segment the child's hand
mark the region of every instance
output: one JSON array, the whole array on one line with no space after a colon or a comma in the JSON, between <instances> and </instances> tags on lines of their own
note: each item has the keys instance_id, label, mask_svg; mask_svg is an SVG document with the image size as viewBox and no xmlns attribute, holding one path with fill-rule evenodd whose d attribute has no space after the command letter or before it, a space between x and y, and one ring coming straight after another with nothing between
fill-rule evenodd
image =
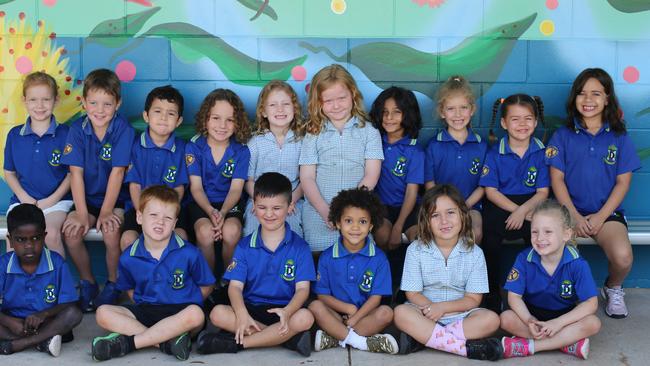
<instances>
[{"instance_id":1,"label":"child's hand","mask_svg":"<svg viewBox=\"0 0 650 366\"><path fill-rule=\"evenodd\" d=\"M589 234L593 236L597 235L601 229L606 219L601 216L602 215L596 214L592 214L587 216L586 215L586 220L589 224L591 228Z\"/></svg>"},{"instance_id":2,"label":"child's hand","mask_svg":"<svg viewBox=\"0 0 650 366\"><path fill-rule=\"evenodd\" d=\"M541 327L537 324L538 320L533 317L531 317L527 324L530 332L533 336L534 339L540 339L544 337L544 335L541 330Z\"/></svg>"},{"instance_id":3,"label":"child's hand","mask_svg":"<svg viewBox=\"0 0 650 366\"><path fill-rule=\"evenodd\" d=\"M43 316L39 313L34 313L25 318L24 325L25 333L28 334L36 334L41 324L45 321L45 317Z\"/></svg>"},{"instance_id":4,"label":"child's hand","mask_svg":"<svg viewBox=\"0 0 650 366\"><path fill-rule=\"evenodd\" d=\"M280 326L278 330L278 334L281 336L285 336L288 332L289 328L288 327L288 320L284 308L273 308L266 311L269 313L273 313L277 315L280 319Z\"/></svg>"},{"instance_id":5,"label":"child's hand","mask_svg":"<svg viewBox=\"0 0 650 366\"><path fill-rule=\"evenodd\" d=\"M588 237L591 235L592 229L592 225L590 221L585 217L579 214L578 214L574 217L575 225L575 232L578 237Z\"/></svg>"},{"instance_id":6,"label":"child's hand","mask_svg":"<svg viewBox=\"0 0 650 366\"><path fill-rule=\"evenodd\" d=\"M545 336L550 338L557 334L563 327L557 320L558 319L554 319L544 322L536 322L537 326L539 326L541 331L544 335Z\"/></svg>"},{"instance_id":7,"label":"child's hand","mask_svg":"<svg viewBox=\"0 0 650 366\"><path fill-rule=\"evenodd\" d=\"M353 329L360 319L359 319L355 316L350 316L346 318L348 319L344 319L344 324L348 327Z\"/></svg>"},{"instance_id":8,"label":"child's hand","mask_svg":"<svg viewBox=\"0 0 650 366\"><path fill-rule=\"evenodd\" d=\"M41 210L44 210L52 206L56 202L51 202L53 201L49 198L45 198L45 199L38 200L36 201L37 205Z\"/></svg>"},{"instance_id":9,"label":"child's hand","mask_svg":"<svg viewBox=\"0 0 650 366\"><path fill-rule=\"evenodd\" d=\"M296 201L292 202L291 202L290 206L289 204L288 215L294 215L292 214L296 213L295 202Z\"/></svg>"},{"instance_id":10,"label":"child's hand","mask_svg":"<svg viewBox=\"0 0 650 366\"><path fill-rule=\"evenodd\" d=\"M23 336L27 333L25 333L25 328L24 323L22 319L14 318L16 317L7 316L7 323L6 325L9 330L13 335L18 336Z\"/></svg>"},{"instance_id":11,"label":"child's hand","mask_svg":"<svg viewBox=\"0 0 650 366\"><path fill-rule=\"evenodd\" d=\"M88 215L83 216L79 215L75 212L69 216L65 221L62 227L62 232L67 236L73 236L78 235L82 237L86 235L90 228L90 222Z\"/></svg>"},{"instance_id":12,"label":"child's hand","mask_svg":"<svg viewBox=\"0 0 650 366\"><path fill-rule=\"evenodd\" d=\"M442 308L435 303L431 303L428 305L420 307L421 310L424 316L431 320L435 322L439 320L444 314L444 312Z\"/></svg>"},{"instance_id":13,"label":"child's hand","mask_svg":"<svg viewBox=\"0 0 650 366\"><path fill-rule=\"evenodd\" d=\"M505 222L506 226L505 225L506 230L520 230L523 225L523 223L526 217L527 213L520 205L516 210L509 215Z\"/></svg>"},{"instance_id":14,"label":"child's hand","mask_svg":"<svg viewBox=\"0 0 650 366\"><path fill-rule=\"evenodd\" d=\"M396 225L392 228L388 244L390 249L394 249L400 246L401 245L402 237L402 227L397 225Z\"/></svg>"},{"instance_id":15,"label":"child's hand","mask_svg":"<svg viewBox=\"0 0 650 366\"><path fill-rule=\"evenodd\" d=\"M346 313L348 316L349 317L353 316L358 310L358 308L353 304L348 304L348 306L346 310Z\"/></svg>"},{"instance_id":16,"label":"child's hand","mask_svg":"<svg viewBox=\"0 0 650 366\"><path fill-rule=\"evenodd\" d=\"M100 212L98 219L97 217L96 230L105 233L108 232L114 232L119 230L121 223L120 217L115 214L111 211L112 212Z\"/></svg>"},{"instance_id":17,"label":"child's hand","mask_svg":"<svg viewBox=\"0 0 650 366\"><path fill-rule=\"evenodd\" d=\"M237 317L236 326L235 339L237 344L243 344L243 338L252 334L256 331L261 331L260 327L257 324L253 318L248 314L243 318Z\"/></svg>"}]
</instances>

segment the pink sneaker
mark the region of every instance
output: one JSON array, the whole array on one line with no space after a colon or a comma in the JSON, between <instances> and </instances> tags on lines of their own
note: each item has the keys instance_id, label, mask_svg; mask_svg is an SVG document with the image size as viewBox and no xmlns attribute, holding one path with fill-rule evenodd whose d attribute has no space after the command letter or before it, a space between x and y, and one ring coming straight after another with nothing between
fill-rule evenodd
<instances>
[{"instance_id":1,"label":"pink sneaker","mask_svg":"<svg viewBox=\"0 0 650 366\"><path fill-rule=\"evenodd\" d=\"M512 336L514 337L503 337L502 340L503 354L503 358L524 357L531 355L529 351L529 340L525 338Z\"/></svg>"},{"instance_id":2,"label":"pink sneaker","mask_svg":"<svg viewBox=\"0 0 650 366\"><path fill-rule=\"evenodd\" d=\"M572 355L585 360L588 358L589 350L589 345L590 343L589 338L584 338L573 344L561 348L560 351L564 353Z\"/></svg>"}]
</instances>

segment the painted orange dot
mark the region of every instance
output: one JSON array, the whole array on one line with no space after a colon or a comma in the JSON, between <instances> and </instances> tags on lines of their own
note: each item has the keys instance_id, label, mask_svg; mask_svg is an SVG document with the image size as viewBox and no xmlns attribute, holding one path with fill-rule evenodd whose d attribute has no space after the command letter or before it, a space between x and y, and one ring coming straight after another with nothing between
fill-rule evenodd
<instances>
[{"instance_id":1,"label":"painted orange dot","mask_svg":"<svg viewBox=\"0 0 650 366\"><path fill-rule=\"evenodd\" d=\"M3 72L4 71L4 67L0 65L0 72Z\"/></svg>"},{"instance_id":2,"label":"painted orange dot","mask_svg":"<svg viewBox=\"0 0 650 366\"><path fill-rule=\"evenodd\" d=\"M57 33L54 32L50 33L49 37L50 39L54 39L56 38L56 34Z\"/></svg>"},{"instance_id":3,"label":"painted orange dot","mask_svg":"<svg viewBox=\"0 0 650 366\"><path fill-rule=\"evenodd\" d=\"M80 95L79 97L78 95L76 98L77 101L80 101L81 99Z\"/></svg>"},{"instance_id":4,"label":"painted orange dot","mask_svg":"<svg viewBox=\"0 0 650 366\"><path fill-rule=\"evenodd\" d=\"M48 52L46 51L42 51L41 55L43 56L41 57L46 57L48 56Z\"/></svg>"},{"instance_id":5,"label":"painted orange dot","mask_svg":"<svg viewBox=\"0 0 650 366\"><path fill-rule=\"evenodd\" d=\"M16 33L15 32L15 29L12 27L9 28L9 33L12 34Z\"/></svg>"},{"instance_id":6,"label":"painted orange dot","mask_svg":"<svg viewBox=\"0 0 650 366\"><path fill-rule=\"evenodd\" d=\"M19 18L20 20L24 20L25 18L25 14L24 12L20 12L19 14Z\"/></svg>"},{"instance_id":7,"label":"painted orange dot","mask_svg":"<svg viewBox=\"0 0 650 366\"><path fill-rule=\"evenodd\" d=\"M9 49L9 51L7 51L11 54L14 54L14 50L13 49Z\"/></svg>"},{"instance_id":8,"label":"painted orange dot","mask_svg":"<svg viewBox=\"0 0 650 366\"><path fill-rule=\"evenodd\" d=\"M3 108L2 111L2 113L6 114L7 112L8 114L8 108Z\"/></svg>"},{"instance_id":9,"label":"painted orange dot","mask_svg":"<svg viewBox=\"0 0 650 366\"><path fill-rule=\"evenodd\" d=\"M68 76L65 78L66 82L69 82L73 79L69 76Z\"/></svg>"},{"instance_id":10,"label":"painted orange dot","mask_svg":"<svg viewBox=\"0 0 650 366\"><path fill-rule=\"evenodd\" d=\"M70 93L70 90L66 89L64 92L65 95L70 95L71 91Z\"/></svg>"},{"instance_id":11,"label":"painted orange dot","mask_svg":"<svg viewBox=\"0 0 650 366\"><path fill-rule=\"evenodd\" d=\"M0 11L0 17L4 17L6 14L4 11Z\"/></svg>"},{"instance_id":12,"label":"painted orange dot","mask_svg":"<svg viewBox=\"0 0 650 366\"><path fill-rule=\"evenodd\" d=\"M27 42L25 45L25 49L29 50L30 49L32 48L32 44L31 42Z\"/></svg>"}]
</instances>

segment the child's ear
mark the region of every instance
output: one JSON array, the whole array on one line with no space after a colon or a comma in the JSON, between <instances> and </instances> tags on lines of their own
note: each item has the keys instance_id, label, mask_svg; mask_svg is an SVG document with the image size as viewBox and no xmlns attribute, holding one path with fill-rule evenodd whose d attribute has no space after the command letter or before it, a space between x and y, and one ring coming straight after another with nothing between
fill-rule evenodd
<instances>
[{"instance_id":1,"label":"child's ear","mask_svg":"<svg viewBox=\"0 0 650 366\"><path fill-rule=\"evenodd\" d=\"M183 117L181 116L179 116L179 118L176 124L176 127L178 127L182 124L183 120Z\"/></svg>"},{"instance_id":2,"label":"child's ear","mask_svg":"<svg viewBox=\"0 0 650 366\"><path fill-rule=\"evenodd\" d=\"M573 235L573 229L571 228L565 228L563 234L563 240L565 243L572 239Z\"/></svg>"},{"instance_id":3,"label":"child's ear","mask_svg":"<svg viewBox=\"0 0 650 366\"><path fill-rule=\"evenodd\" d=\"M139 225L142 225L142 217L143 215L141 211L140 210L136 210L136 220Z\"/></svg>"},{"instance_id":4,"label":"child's ear","mask_svg":"<svg viewBox=\"0 0 650 366\"><path fill-rule=\"evenodd\" d=\"M117 101L116 105L116 109L117 111L120 107L122 103L122 100L118 100L120 101Z\"/></svg>"},{"instance_id":5,"label":"child's ear","mask_svg":"<svg viewBox=\"0 0 650 366\"><path fill-rule=\"evenodd\" d=\"M84 97L82 95L81 99L81 103L84 110L88 109L86 107L86 101Z\"/></svg>"},{"instance_id":6,"label":"child's ear","mask_svg":"<svg viewBox=\"0 0 650 366\"><path fill-rule=\"evenodd\" d=\"M505 118L502 117L500 121L501 127L505 130L507 130L507 127Z\"/></svg>"},{"instance_id":7,"label":"child's ear","mask_svg":"<svg viewBox=\"0 0 650 366\"><path fill-rule=\"evenodd\" d=\"M149 120L148 113L146 110L142 112L142 116L145 122L148 123L149 123Z\"/></svg>"}]
</instances>

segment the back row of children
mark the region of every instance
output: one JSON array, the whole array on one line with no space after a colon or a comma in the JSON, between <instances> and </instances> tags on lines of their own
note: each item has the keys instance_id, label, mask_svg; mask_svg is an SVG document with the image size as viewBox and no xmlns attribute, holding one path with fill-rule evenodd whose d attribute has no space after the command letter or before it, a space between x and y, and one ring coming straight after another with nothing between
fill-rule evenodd
<instances>
[{"instance_id":1,"label":"back row of children","mask_svg":"<svg viewBox=\"0 0 650 366\"><path fill-rule=\"evenodd\" d=\"M15 194L11 203L32 202L45 210L51 248L64 254L59 227L63 233L69 253L81 276L80 293L83 310L115 301L119 252L136 239L139 230L132 207L137 207L139 191L152 184L167 184L182 194L188 181L191 199L185 210L188 224L178 224L177 233L184 239L193 230L196 242L212 271L215 266L214 241L223 240L223 263L229 263L246 221L245 233L256 232L252 202L245 214L242 191L251 193L254 180L265 171L280 171L292 181L291 227L302 231L313 252L320 252L333 245L339 236L329 218L331 199L341 190L356 187L374 189L388 209L388 218L374 227L375 240L384 249L400 245L402 232L414 240L418 185L455 184L461 191L471 212L473 231L485 250L491 290L489 306L499 311L498 251L503 237L528 237L532 209L549 194L549 184L561 203L567 206L576 224L576 235L594 237L609 257L609 277L603 288L607 315L624 318L627 314L621 285L631 266L632 254L621 204L629 185L632 172L640 166L622 120L611 77L601 69L586 69L575 80L567 105L569 123L555 133L547 149L533 134L538 120L543 120L542 101L520 93L495 102L493 121L501 111L501 125L508 133L487 153L487 145L469 124L477 106L469 84L460 76L451 77L440 89L437 109L445 127L434 136L423 153L416 140L422 122L413 92L391 87L380 94L370 111L374 127L367 123L361 95L351 75L337 64L321 69L312 80L308 98L309 120L302 127L300 107L295 93L286 83L272 82L263 89L257 108L258 134L247 144L251 131L240 99L230 90L218 89L207 95L197 115L197 135L186 145L172 132L182 122L183 98L173 87L157 88L148 96L143 116L150 126L137 139L125 119L116 113L121 101L119 79L109 70L95 70L85 78L82 102L88 114L68 128L55 122L52 111L57 99L55 81L44 73L31 74L24 83L25 104L29 113L28 122L10 131L5 152L5 170L8 183ZM102 232L107 249L108 281L100 295L82 239L92 225ZM602 176L588 191L586 171ZM120 189L122 180L129 182L130 196ZM39 174L49 174L53 179L34 179ZM120 246L121 225L124 219L125 232ZM481 225L481 208L486 219Z\"/></svg>"}]
</instances>

